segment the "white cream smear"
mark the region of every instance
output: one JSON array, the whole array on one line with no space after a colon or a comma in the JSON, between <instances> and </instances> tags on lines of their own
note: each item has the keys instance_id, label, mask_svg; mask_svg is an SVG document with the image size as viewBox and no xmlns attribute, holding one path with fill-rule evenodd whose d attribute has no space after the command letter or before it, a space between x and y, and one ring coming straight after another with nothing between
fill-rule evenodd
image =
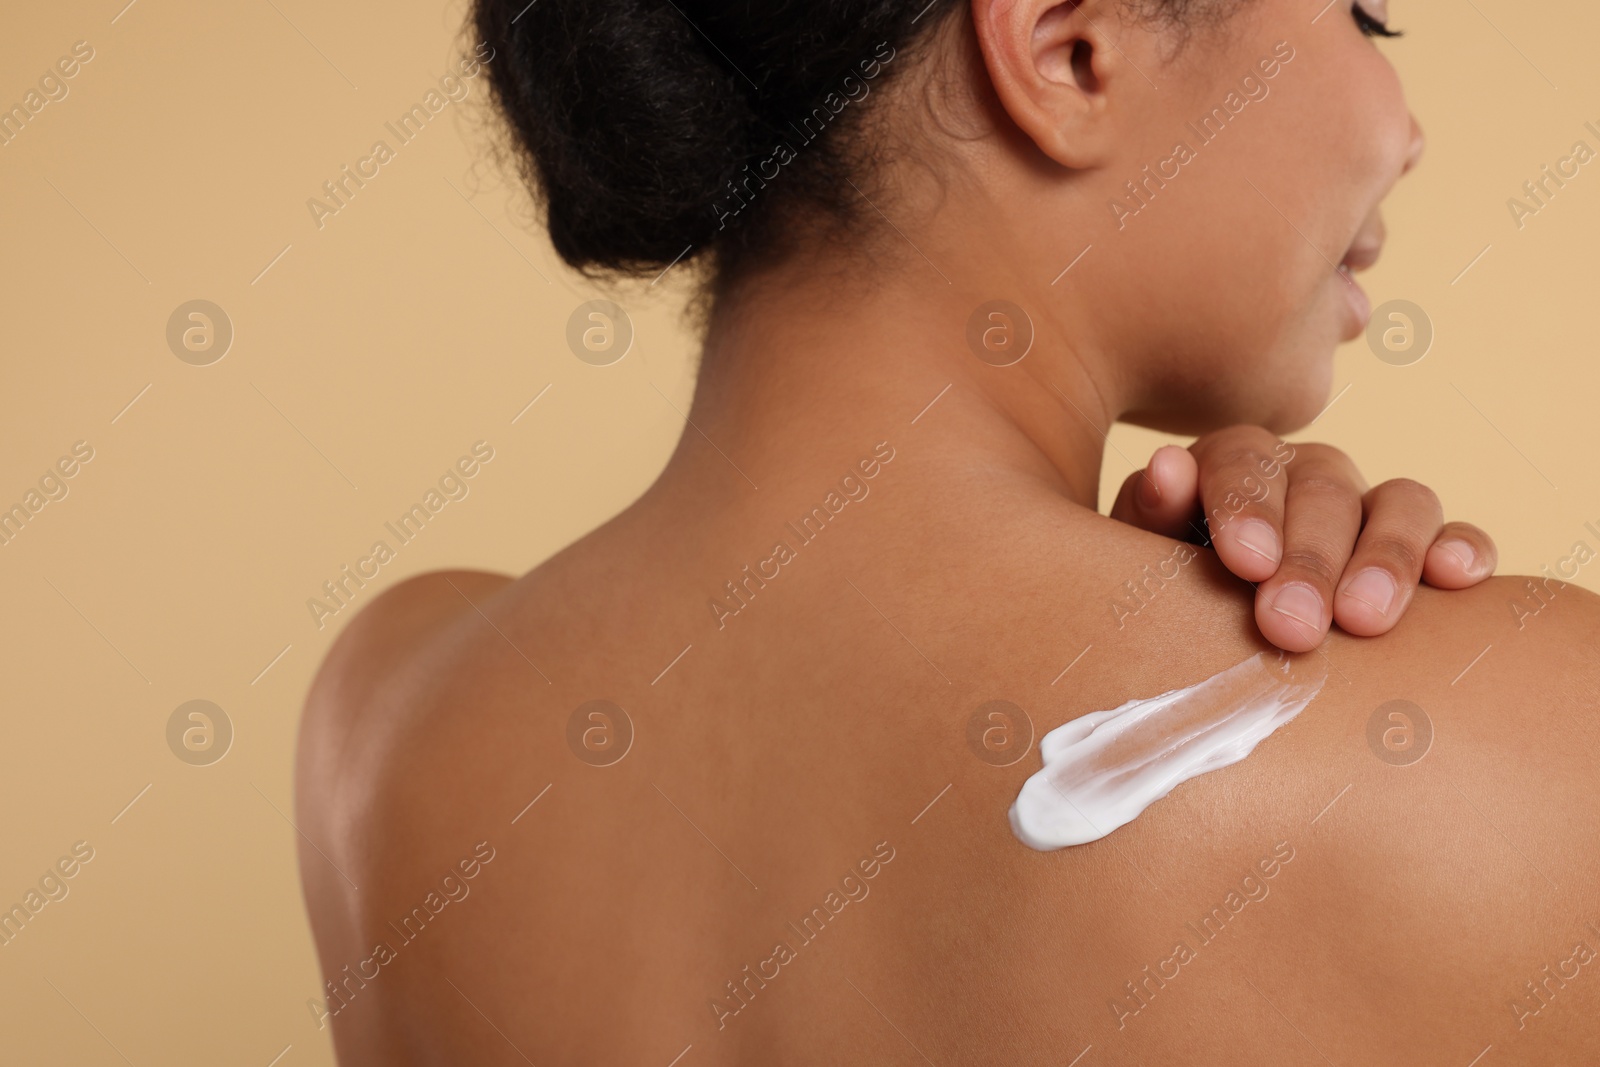
<instances>
[{"instance_id":1,"label":"white cream smear","mask_svg":"<svg viewBox=\"0 0 1600 1067\"><path fill-rule=\"evenodd\" d=\"M1203 682L1151 698L1131 700L1114 710L1088 713L1045 734L1039 745L1044 768L1027 779L1009 813L1015 835L1027 846L1044 851L1095 841L1131 821L1182 782L1244 760L1262 740L1299 714L1320 691L1327 677L1326 661L1316 656L1291 657L1283 653L1259 653Z\"/></svg>"}]
</instances>

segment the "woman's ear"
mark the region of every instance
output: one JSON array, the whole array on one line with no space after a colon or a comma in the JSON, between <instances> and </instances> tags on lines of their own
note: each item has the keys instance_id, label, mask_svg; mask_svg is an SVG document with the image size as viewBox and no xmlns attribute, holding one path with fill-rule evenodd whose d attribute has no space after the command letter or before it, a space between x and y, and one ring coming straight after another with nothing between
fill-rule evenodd
<instances>
[{"instance_id":1,"label":"woman's ear","mask_svg":"<svg viewBox=\"0 0 1600 1067\"><path fill-rule=\"evenodd\" d=\"M1068 169L1091 169L1107 162L1112 152L1114 129L1106 91L1119 87L1129 65L1106 32L1121 29L1115 0L970 0L977 39L999 101L1014 123L1050 158Z\"/></svg>"}]
</instances>

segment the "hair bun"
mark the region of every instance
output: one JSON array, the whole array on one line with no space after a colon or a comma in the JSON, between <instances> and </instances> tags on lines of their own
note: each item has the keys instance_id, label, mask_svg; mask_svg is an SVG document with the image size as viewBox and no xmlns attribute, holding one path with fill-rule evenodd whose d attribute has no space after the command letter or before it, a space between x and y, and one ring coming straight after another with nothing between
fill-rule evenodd
<instances>
[{"instance_id":1,"label":"hair bun","mask_svg":"<svg viewBox=\"0 0 1600 1067\"><path fill-rule=\"evenodd\" d=\"M477 0L476 25L483 42L495 49L488 74L497 100L517 137L527 176L543 200L554 248L572 266L643 274L713 247L721 271L746 258L778 252L797 231L796 205L819 209L807 218L849 225L860 211L853 182L872 153L858 151L851 128L890 68L907 65L897 54L962 5L879 0Z\"/></svg>"},{"instance_id":2,"label":"hair bun","mask_svg":"<svg viewBox=\"0 0 1600 1067\"><path fill-rule=\"evenodd\" d=\"M712 206L727 182L746 162L756 117L749 102L750 87L727 61L719 61L687 18L663 0L535 0L480 0L476 17L478 33L496 52L489 66L494 94L524 149L525 165L544 203L555 250L572 266L635 272L670 263L710 241L719 227Z\"/></svg>"}]
</instances>

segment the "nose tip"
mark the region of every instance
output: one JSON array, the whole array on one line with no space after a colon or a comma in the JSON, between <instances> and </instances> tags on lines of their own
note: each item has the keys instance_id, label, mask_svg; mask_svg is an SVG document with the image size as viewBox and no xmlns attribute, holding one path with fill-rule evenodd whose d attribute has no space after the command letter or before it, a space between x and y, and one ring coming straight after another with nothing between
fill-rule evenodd
<instances>
[{"instance_id":1,"label":"nose tip","mask_svg":"<svg viewBox=\"0 0 1600 1067\"><path fill-rule=\"evenodd\" d=\"M1415 116L1410 115L1410 140L1402 174L1409 173L1419 162L1424 152L1426 141L1423 131Z\"/></svg>"}]
</instances>

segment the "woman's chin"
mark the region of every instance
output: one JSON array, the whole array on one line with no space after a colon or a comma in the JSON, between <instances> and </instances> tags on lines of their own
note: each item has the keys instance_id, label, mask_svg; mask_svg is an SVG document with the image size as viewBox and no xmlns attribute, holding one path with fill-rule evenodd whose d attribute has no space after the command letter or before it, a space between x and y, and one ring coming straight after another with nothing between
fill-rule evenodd
<instances>
[{"instance_id":1,"label":"woman's chin","mask_svg":"<svg viewBox=\"0 0 1600 1067\"><path fill-rule=\"evenodd\" d=\"M1196 403L1190 397L1189 406L1124 413L1120 421L1172 435L1196 437L1235 425L1257 425L1281 436L1306 428L1328 407L1331 399L1332 362L1329 356L1279 388L1257 396L1236 398L1232 401L1208 405Z\"/></svg>"},{"instance_id":2,"label":"woman's chin","mask_svg":"<svg viewBox=\"0 0 1600 1067\"><path fill-rule=\"evenodd\" d=\"M1256 417L1236 418L1236 422L1254 423L1281 435L1304 429L1319 418L1333 400L1334 360L1338 341L1336 337L1325 335L1319 338L1308 338L1283 355L1282 360L1269 372L1265 367L1257 376L1266 386L1265 391L1253 397Z\"/></svg>"}]
</instances>

